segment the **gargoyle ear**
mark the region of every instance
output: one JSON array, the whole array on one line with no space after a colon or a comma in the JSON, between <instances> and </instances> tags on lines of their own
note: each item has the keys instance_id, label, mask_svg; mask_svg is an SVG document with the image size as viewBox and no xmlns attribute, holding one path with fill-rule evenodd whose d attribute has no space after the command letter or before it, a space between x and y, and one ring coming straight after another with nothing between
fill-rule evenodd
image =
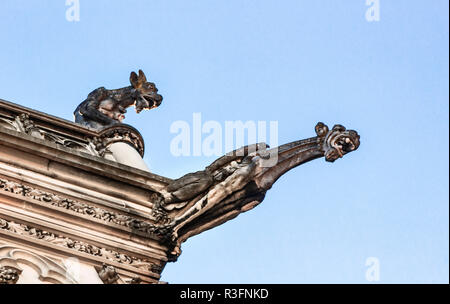
<instances>
[{"instance_id":1,"label":"gargoyle ear","mask_svg":"<svg viewBox=\"0 0 450 304\"><path fill-rule=\"evenodd\" d=\"M139 80L138 81L138 76L135 72L131 72L130 77L130 82L133 87L136 88L136 89L140 87Z\"/></svg>"},{"instance_id":2,"label":"gargoyle ear","mask_svg":"<svg viewBox=\"0 0 450 304\"><path fill-rule=\"evenodd\" d=\"M145 75L143 71L141 70L139 70L139 78L138 76L139 82L141 85L147 82L146 76Z\"/></svg>"}]
</instances>

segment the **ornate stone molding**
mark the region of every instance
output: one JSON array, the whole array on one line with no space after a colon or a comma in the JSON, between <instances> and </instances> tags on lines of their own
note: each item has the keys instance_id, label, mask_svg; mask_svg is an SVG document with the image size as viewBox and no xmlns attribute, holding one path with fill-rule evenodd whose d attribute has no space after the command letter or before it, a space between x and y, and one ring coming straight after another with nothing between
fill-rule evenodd
<instances>
[{"instance_id":1,"label":"ornate stone molding","mask_svg":"<svg viewBox=\"0 0 450 304\"><path fill-rule=\"evenodd\" d=\"M137 273L160 274L168 260L174 262L181 252L181 244L191 237L220 225L255 207L263 201L266 193L284 173L307 162L323 157L330 163L359 148L359 134L340 125L329 128L324 123L318 123L315 129L317 136L296 141L272 148L264 144L247 146L219 158L203 170L187 174L175 180L155 176L147 172L138 162L144 154L144 142L139 132L129 125L115 124L105 129L88 128L42 113L0 100L0 143L6 148L0 151L1 160L5 169L0 177L0 198L6 198L5 214L0 216L0 234L9 239L16 240L33 250L45 249L43 253L47 254L52 248L56 252L55 256L75 256L89 262L90 272L96 270L104 283L139 283L139 278L132 277ZM7 281L15 282L21 271L12 264L2 264L0 255L0 269ZM128 201L136 212L128 212L117 203ZM77 197L75 192L86 189L82 197ZM145 282L153 282L157 275L150 280L141 276ZM39 224L33 224L32 218L39 218ZM79 219L81 227L74 229ZM93 277L99 282L97 275L93 272ZM24 267L24 276L29 269ZM81 231L82 237L76 234Z\"/></svg>"},{"instance_id":2,"label":"ornate stone molding","mask_svg":"<svg viewBox=\"0 0 450 304\"><path fill-rule=\"evenodd\" d=\"M86 142L83 142L72 139L38 128L28 114L23 113L16 116L14 120L8 119L0 116L0 122L2 122L11 129L19 132L24 133L43 140L46 140L65 147L70 148L96 156L100 156L96 148L91 142L90 140L86 140Z\"/></svg>"},{"instance_id":3,"label":"ornate stone molding","mask_svg":"<svg viewBox=\"0 0 450 304\"><path fill-rule=\"evenodd\" d=\"M9 267L0 267L0 284L16 284L19 278L20 272L19 270Z\"/></svg>"},{"instance_id":4,"label":"ornate stone molding","mask_svg":"<svg viewBox=\"0 0 450 304\"><path fill-rule=\"evenodd\" d=\"M28 114L23 113L16 116L14 120L3 117L0 117L0 126L2 125L10 129L33 136L34 137L52 142L65 147L70 148L96 156L104 157L107 152L109 152L108 147L112 144L118 142L124 142L129 144L135 148L142 157L144 156L145 147L143 139L141 135L137 130L130 126L125 124L117 124L102 130L101 132L97 132L98 136L86 136L84 142L63 136L56 133L41 129L35 125L34 121L30 118Z\"/></svg>"},{"instance_id":5,"label":"ornate stone molding","mask_svg":"<svg viewBox=\"0 0 450 304\"><path fill-rule=\"evenodd\" d=\"M139 269L143 269L152 272L152 267L154 264L145 259L137 258L117 251L96 246L60 235L40 229L31 226L0 218L0 229L12 232L24 236L45 241L55 245L60 246L91 255L101 257L107 260L113 261L122 264L126 264Z\"/></svg>"},{"instance_id":6,"label":"ornate stone molding","mask_svg":"<svg viewBox=\"0 0 450 304\"><path fill-rule=\"evenodd\" d=\"M103 156L107 150L106 149L112 144L118 142L124 142L129 144L135 148L143 158L145 148L143 139L141 135L137 130L132 127L128 125L117 124L107 128L101 131L98 137L93 139L93 141L100 156Z\"/></svg>"},{"instance_id":7,"label":"ornate stone molding","mask_svg":"<svg viewBox=\"0 0 450 304\"><path fill-rule=\"evenodd\" d=\"M19 195L22 195L38 201L46 203L56 207L86 215L109 223L113 223L125 227L159 237L165 237L162 229L163 225L168 223L171 220L167 217L167 213L156 203L151 213L155 219L155 223L153 223L135 218L128 215L120 214L116 212L93 206L55 194L47 192L6 179L0 178L0 190L2 190Z\"/></svg>"},{"instance_id":8,"label":"ornate stone molding","mask_svg":"<svg viewBox=\"0 0 450 304\"><path fill-rule=\"evenodd\" d=\"M2 269L6 269L5 277L9 280L9 284L17 283L20 275L23 271L19 264L25 264L32 267L33 270L37 272L40 281L44 282L68 284L78 283L71 275L64 266L54 260L31 251L20 248L10 245L0 245L0 285L2 282Z\"/></svg>"}]
</instances>

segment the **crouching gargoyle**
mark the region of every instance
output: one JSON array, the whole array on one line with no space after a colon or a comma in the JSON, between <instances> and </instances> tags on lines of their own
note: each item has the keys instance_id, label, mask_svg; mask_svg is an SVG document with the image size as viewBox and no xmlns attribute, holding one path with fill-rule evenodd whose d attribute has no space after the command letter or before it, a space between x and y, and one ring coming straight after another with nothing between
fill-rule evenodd
<instances>
[{"instance_id":1,"label":"crouching gargoyle","mask_svg":"<svg viewBox=\"0 0 450 304\"><path fill-rule=\"evenodd\" d=\"M131 72L130 79L131 86L113 90L109 90L102 87L98 88L90 93L85 101L84 101L74 110L75 122L88 127L98 130L116 124L121 123L127 110L127 108L134 105L137 113L158 107L161 103L163 99L161 95L157 94L158 90L153 82L148 82L145 75L141 69L138 74Z\"/></svg>"},{"instance_id":2,"label":"crouching gargoyle","mask_svg":"<svg viewBox=\"0 0 450 304\"><path fill-rule=\"evenodd\" d=\"M322 157L331 162L358 148L360 144L360 137L355 130L347 130L341 125L335 125L331 130L322 123L318 123L315 129L317 136L307 139L293 142L271 149L265 144L250 145L234 151L218 159L202 171L191 173L173 181L153 197L154 215L158 215L163 218L156 230L151 231L161 235L170 246L169 258L173 261L179 256L181 243L185 241L190 237L217 226L237 216L241 213L250 210L263 201L266 191L270 189L277 179L289 170L306 162Z\"/></svg>"}]
</instances>

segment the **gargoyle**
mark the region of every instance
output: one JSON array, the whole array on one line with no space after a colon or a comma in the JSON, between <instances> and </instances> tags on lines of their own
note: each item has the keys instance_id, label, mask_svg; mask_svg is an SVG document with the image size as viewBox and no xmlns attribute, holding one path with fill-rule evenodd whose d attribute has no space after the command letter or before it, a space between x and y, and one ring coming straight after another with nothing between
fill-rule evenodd
<instances>
[{"instance_id":1,"label":"gargoyle","mask_svg":"<svg viewBox=\"0 0 450 304\"><path fill-rule=\"evenodd\" d=\"M116 283L119 279L119 277L117 273L115 268L113 266L107 265L103 263L102 268L98 271L98 275L101 280L102 280L104 284L112 284Z\"/></svg>"},{"instance_id":2,"label":"gargoyle","mask_svg":"<svg viewBox=\"0 0 450 304\"><path fill-rule=\"evenodd\" d=\"M160 192L154 202L157 209L166 213L165 223L159 227L160 234L165 235L172 247L169 258L175 261L181 252L180 247L182 243L192 236L217 226L253 208L263 201L266 191L271 188L277 179L289 170L306 162L322 157L331 162L358 148L360 144L360 137L356 131L348 130L340 125L336 125L330 130L322 123L318 123L315 128L317 136L312 138L293 142L271 149L265 144L250 145L234 151L218 159L204 170L188 174L178 179L173 181Z\"/></svg>"},{"instance_id":3,"label":"gargoyle","mask_svg":"<svg viewBox=\"0 0 450 304\"><path fill-rule=\"evenodd\" d=\"M75 122L88 127L98 130L121 122L125 117L126 109L134 104L137 114L146 109L152 109L158 107L161 103L163 99L161 95L157 94L158 90L153 82L148 82L145 75L141 69L138 76L135 72L131 72L130 77L131 86L113 90L108 90L103 87L98 88L90 93L85 101L84 101L74 110Z\"/></svg>"}]
</instances>

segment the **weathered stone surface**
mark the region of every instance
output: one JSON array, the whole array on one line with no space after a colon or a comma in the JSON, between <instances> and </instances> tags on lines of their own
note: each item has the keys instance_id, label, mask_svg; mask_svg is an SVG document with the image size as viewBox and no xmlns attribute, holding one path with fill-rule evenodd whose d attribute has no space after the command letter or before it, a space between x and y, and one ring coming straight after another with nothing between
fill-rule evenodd
<instances>
[{"instance_id":1,"label":"weathered stone surface","mask_svg":"<svg viewBox=\"0 0 450 304\"><path fill-rule=\"evenodd\" d=\"M19 271L15 269L7 267L0 267L0 284L16 284L19 279L19 275L20 275Z\"/></svg>"},{"instance_id":2,"label":"weathered stone surface","mask_svg":"<svg viewBox=\"0 0 450 304\"><path fill-rule=\"evenodd\" d=\"M247 147L234 151L229 155L219 159L203 171L188 174L168 184L166 188L161 190L160 204L162 208L168 212L168 216L171 220L165 225L166 233L170 235L170 241L173 246L173 250L169 258L174 261L181 252L180 247L182 243L192 236L217 226L235 217L241 213L250 210L263 201L266 192L280 176L289 170L311 160L325 156L326 160L332 162L359 147L359 135L354 130L346 130L342 125L336 125L330 130L322 123L318 123L316 127L317 137L293 142L268 150L266 145L258 145L261 149L255 149L258 147Z\"/></svg>"},{"instance_id":3,"label":"weathered stone surface","mask_svg":"<svg viewBox=\"0 0 450 304\"><path fill-rule=\"evenodd\" d=\"M120 123L97 131L42 113L0 100L0 243L24 254L26 261L44 259L46 263L40 264L40 274L55 266L60 276L46 278L49 283L78 283L82 282L116 284L159 283L160 275L168 261L175 261L181 252L181 244L191 237L222 224L262 203L266 193L282 174L306 162L324 157L326 161L332 162L357 149L360 143L357 132L336 124L331 130L324 123L317 123L315 130L317 136L272 148L263 143L247 146L219 158L203 170L188 174L174 180L146 172L142 160L144 145L141 135L132 127ZM0 267L4 282L35 282L40 275L13 259L9 253L2 259L0 245ZM87 277L73 278L61 261L75 257ZM126 156L133 155L133 161Z\"/></svg>"},{"instance_id":4,"label":"weathered stone surface","mask_svg":"<svg viewBox=\"0 0 450 304\"><path fill-rule=\"evenodd\" d=\"M98 88L89 94L86 100L79 105L74 112L75 122L84 126L97 130L117 124L120 124L125 117L126 109L134 104L137 114L145 109L151 109L159 106L163 99L161 95L157 94L157 89L154 83L148 82L145 75L141 69L138 76L135 72L131 72L130 79L131 86L126 87L114 90L108 90L103 87Z\"/></svg>"},{"instance_id":5,"label":"weathered stone surface","mask_svg":"<svg viewBox=\"0 0 450 304\"><path fill-rule=\"evenodd\" d=\"M105 284L114 284L120 279L118 273L117 275L116 269L112 266L108 266L110 265L103 264L101 269L100 269L98 273L99 277L103 282Z\"/></svg>"}]
</instances>

